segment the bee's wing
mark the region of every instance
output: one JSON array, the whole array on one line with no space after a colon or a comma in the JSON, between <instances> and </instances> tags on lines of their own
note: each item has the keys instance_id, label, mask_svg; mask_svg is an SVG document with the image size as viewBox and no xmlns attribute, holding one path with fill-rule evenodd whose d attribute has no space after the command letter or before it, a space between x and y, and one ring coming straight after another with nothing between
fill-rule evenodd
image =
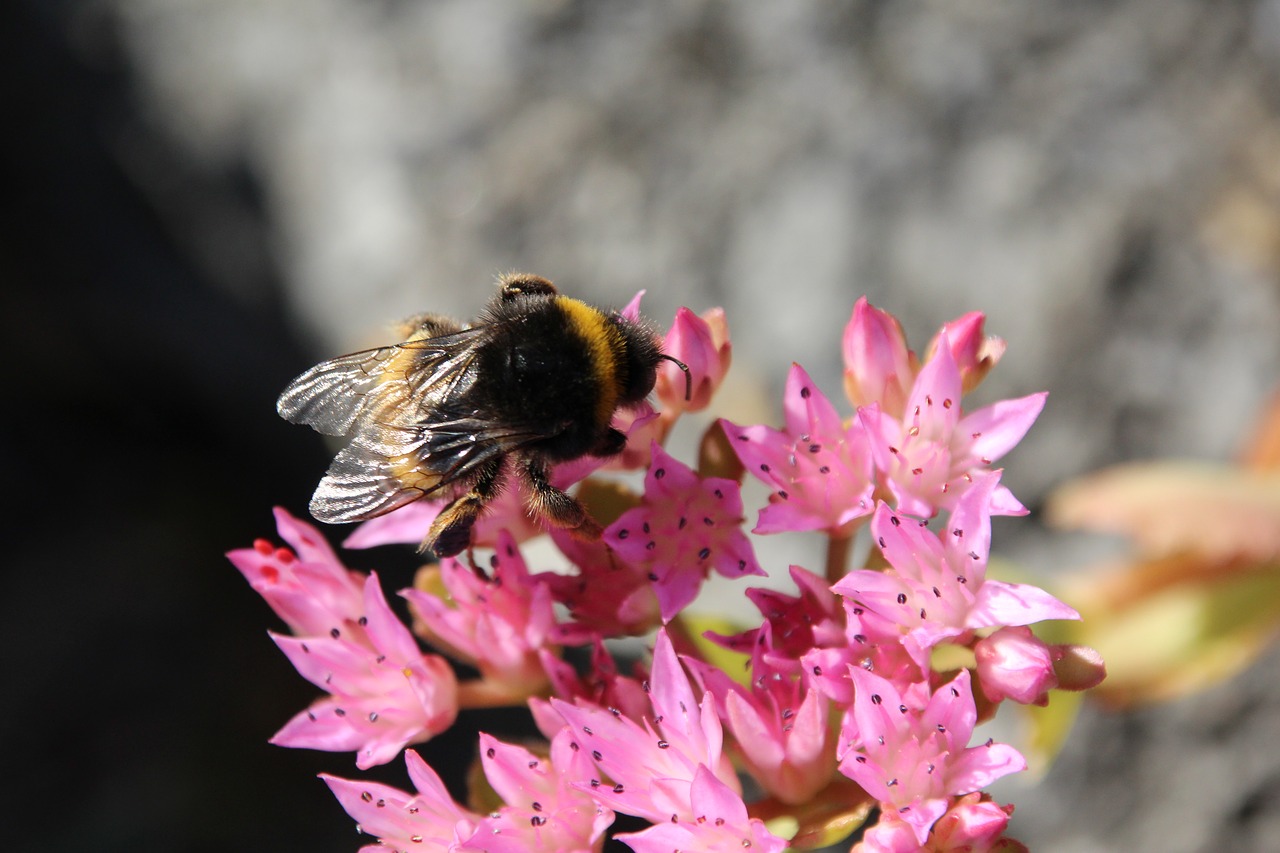
<instances>
[{"instance_id":1,"label":"bee's wing","mask_svg":"<svg viewBox=\"0 0 1280 853\"><path fill-rule=\"evenodd\" d=\"M481 466L544 436L501 426L471 417L435 417L415 424L368 423L336 457L313 495L310 507L313 516L324 522L345 522L367 520L434 493L478 470Z\"/></svg>"},{"instance_id":2,"label":"bee's wing","mask_svg":"<svg viewBox=\"0 0 1280 853\"><path fill-rule=\"evenodd\" d=\"M352 353L320 363L296 377L282 393L277 402L278 413L289 422L309 425L323 434L344 435L376 413L397 409L411 411L446 398L456 383L466 374L481 328L470 328L439 337L406 341L399 344Z\"/></svg>"}]
</instances>

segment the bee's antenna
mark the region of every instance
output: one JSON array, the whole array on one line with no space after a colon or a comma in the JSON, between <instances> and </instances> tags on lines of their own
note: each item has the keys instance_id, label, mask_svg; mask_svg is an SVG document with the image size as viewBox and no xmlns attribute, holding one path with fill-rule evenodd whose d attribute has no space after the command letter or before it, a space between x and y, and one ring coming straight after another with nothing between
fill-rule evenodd
<instances>
[{"instance_id":1,"label":"bee's antenna","mask_svg":"<svg viewBox=\"0 0 1280 853\"><path fill-rule=\"evenodd\" d=\"M692 382L691 373L687 365L681 361L671 356L664 353L659 353L659 358L670 361L684 372L686 383L686 389L685 402L691 401Z\"/></svg>"}]
</instances>

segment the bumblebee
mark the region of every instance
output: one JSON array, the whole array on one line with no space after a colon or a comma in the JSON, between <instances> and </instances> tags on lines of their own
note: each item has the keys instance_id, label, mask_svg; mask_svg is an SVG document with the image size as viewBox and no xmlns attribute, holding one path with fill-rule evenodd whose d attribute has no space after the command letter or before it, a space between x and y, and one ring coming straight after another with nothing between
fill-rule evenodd
<instances>
[{"instance_id":1,"label":"bumblebee","mask_svg":"<svg viewBox=\"0 0 1280 853\"><path fill-rule=\"evenodd\" d=\"M604 458L621 452L627 437L609 425L616 408L639 405L654 387L659 360L669 359L683 370L689 387L689 368L661 351L658 335L648 327L559 294L550 280L517 272L499 277L499 290L472 325L428 313L404 321L401 343L349 354L316 365L293 380L280 396L276 407L281 417L331 435L352 435L352 441L338 453L313 495L309 511L323 523L369 520L426 497L451 497L432 525L420 549L440 557L456 555L469 546L473 523L513 475L528 485L530 514L591 539L602 531L579 501L550 483L550 466L590 455Z\"/></svg>"}]
</instances>

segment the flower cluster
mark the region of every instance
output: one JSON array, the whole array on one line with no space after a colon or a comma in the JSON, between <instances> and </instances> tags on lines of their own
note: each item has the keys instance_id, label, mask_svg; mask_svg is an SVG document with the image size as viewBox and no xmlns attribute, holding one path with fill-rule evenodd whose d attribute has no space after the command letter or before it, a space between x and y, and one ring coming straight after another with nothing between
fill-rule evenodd
<instances>
[{"instance_id":1,"label":"flower cluster","mask_svg":"<svg viewBox=\"0 0 1280 853\"><path fill-rule=\"evenodd\" d=\"M784 390L782 428L712 421L698 465L689 466L666 451L665 440L680 417L709 407L729 365L731 349L724 313L679 311L664 350L689 366L692 394L673 365L663 365L656 392L661 412L619 412L614 425L629 436L628 449L606 467L645 467L641 492L597 469L601 460L566 464L554 473L557 487L572 487L605 529L590 542L532 524L516 488L487 509L467 557L424 567L404 596L413 627L397 619L375 576L348 571L314 528L277 509L277 526L288 548L261 541L228 556L291 630L272 637L301 674L326 693L274 736L278 745L353 752L361 770L404 754L414 793L377 783L324 776L340 803L375 841L365 851L599 851L617 813L648 820L649 828L613 836L636 851L803 850L832 844L860 829L854 851L1023 849L1003 835L1013 806L996 805L981 789L1027 764L1015 747L972 737L1001 701L1045 705L1053 688L1080 689L1101 679L1101 668L1057 667L1075 650L1042 642L1027 626L1040 621L1080 618L1073 609L1037 587L987 578L992 516L1026 513L992 465L1021 439L1045 404L1042 393L967 411L961 400L1003 355L1003 343L984 334L982 314L969 314L943 326L921 358L908 349L899 322L861 299L855 306L842 341L849 408L842 412L800 365L793 365ZM822 574L790 566L797 593L744 588L762 619L733 635L694 632L685 611L712 571L730 579L767 574L754 554L754 537L789 531L826 536L829 557ZM540 750L481 735L476 756L489 788L461 805L410 745L446 733L460 709L526 704L547 742ZM361 526L346 544L418 543L440 505L423 501ZM604 641L655 632L651 661L624 675ZM536 536L550 537L569 569L531 571L520 546ZM770 496L751 527L740 488L745 473L766 484ZM865 568L846 565L862 530L871 542ZM745 675L722 664L736 653L745 657ZM944 645L954 669L936 669ZM477 674L460 681L450 660Z\"/></svg>"}]
</instances>

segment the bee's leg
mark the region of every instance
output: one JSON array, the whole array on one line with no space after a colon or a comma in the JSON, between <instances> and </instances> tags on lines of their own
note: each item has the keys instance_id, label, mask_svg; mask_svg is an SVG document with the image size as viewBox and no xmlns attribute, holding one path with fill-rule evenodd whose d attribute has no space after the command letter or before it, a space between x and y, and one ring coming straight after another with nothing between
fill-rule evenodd
<instances>
[{"instance_id":1,"label":"bee's leg","mask_svg":"<svg viewBox=\"0 0 1280 853\"><path fill-rule=\"evenodd\" d=\"M455 499L442 510L433 523L419 550L422 553L429 553L438 558L455 556L470 547L472 527L486 504L497 496L502 486L503 460L498 458L484 465L468 491Z\"/></svg>"},{"instance_id":2,"label":"bee's leg","mask_svg":"<svg viewBox=\"0 0 1280 853\"><path fill-rule=\"evenodd\" d=\"M525 459L522 465L522 474L530 489L530 509L533 514L544 518L553 525L570 530L578 537L586 539L598 539L603 531L599 524L591 517L584 506L576 499L551 484L545 464L537 459Z\"/></svg>"},{"instance_id":3,"label":"bee's leg","mask_svg":"<svg viewBox=\"0 0 1280 853\"><path fill-rule=\"evenodd\" d=\"M625 448L627 441L627 436L615 428L608 428L590 450L590 455L598 457L608 457L617 455Z\"/></svg>"}]
</instances>

